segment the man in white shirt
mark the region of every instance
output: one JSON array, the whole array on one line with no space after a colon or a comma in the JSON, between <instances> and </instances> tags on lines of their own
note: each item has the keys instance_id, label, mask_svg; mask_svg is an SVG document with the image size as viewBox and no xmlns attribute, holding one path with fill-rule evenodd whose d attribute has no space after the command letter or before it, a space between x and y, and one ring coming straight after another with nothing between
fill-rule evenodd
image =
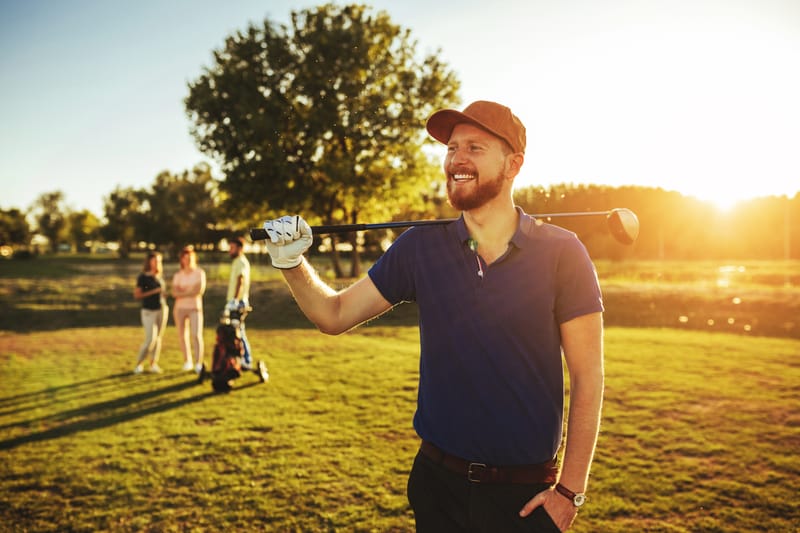
<instances>
[{"instance_id":1,"label":"man in white shirt","mask_svg":"<svg viewBox=\"0 0 800 533\"><path fill-rule=\"evenodd\" d=\"M244 242L242 238L238 237L229 240L229 254L232 259L230 275L226 299L229 306L237 307L243 309L249 306L250 274L250 264L244 253ZM243 358L243 369L247 370L252 369L252 359L250 346L246 336L244 321L240 322L240 330L245 352Z\"/></svg>"}]
</instances>

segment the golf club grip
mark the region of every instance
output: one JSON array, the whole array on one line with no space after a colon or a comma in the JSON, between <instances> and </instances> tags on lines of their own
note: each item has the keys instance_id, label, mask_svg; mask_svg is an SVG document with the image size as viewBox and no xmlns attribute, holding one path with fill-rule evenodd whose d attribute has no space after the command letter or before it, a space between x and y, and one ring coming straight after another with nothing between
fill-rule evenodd
<instances>
[{"instance_id":1,"label":"golf club grip","mask_svg":"<svg viewBox=\"0 0 800 533\"><path fill-rule=\"evenodd\" d=\"M249 231L250 237L252 241L266 240L268 237L266 230L262 228L251 228Z\"/></svg>"}]
</instances>

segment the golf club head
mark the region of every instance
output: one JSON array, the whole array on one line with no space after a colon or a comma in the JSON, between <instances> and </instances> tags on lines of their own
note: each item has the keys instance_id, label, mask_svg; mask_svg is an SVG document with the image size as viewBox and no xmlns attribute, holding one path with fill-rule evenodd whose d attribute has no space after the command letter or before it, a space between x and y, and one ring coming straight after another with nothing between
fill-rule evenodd
<instances>
[{"instance_id":1,"label":"golf club head","mask_svg":"<svg viewBox=\"0 0 800 533\"><path fill-rule=\"evenodd\" d=\"M639 232L639 222L637 216L630 210L626 208L615 208L610 211L607 217L608 226L613 237L619 242L628 245L633 244L637 239Z\"/></svg>"}]
</instances>

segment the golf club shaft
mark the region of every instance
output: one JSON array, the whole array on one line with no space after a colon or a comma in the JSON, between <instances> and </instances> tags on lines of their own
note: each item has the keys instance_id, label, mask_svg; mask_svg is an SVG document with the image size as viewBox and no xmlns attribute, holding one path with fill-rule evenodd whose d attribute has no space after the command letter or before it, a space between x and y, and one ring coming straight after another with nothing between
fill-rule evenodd
<instances>
[{"instance_id":1,"label":"golf club shaft","mask_svg":"<svg viewBox=\"0 0 800 533\"><path fill-rule=\"evenodd\" d=\"M453 222L458 219L449 219L422 220L416 221L402 221L375 223L328 225L311 226L313 235L340 233L381 229L401 228L430 225L441 225ZM612 211L593 211L591 212L551 213L531 215L537 218L554 218L584 216L608 216ZM250 233L251 239L255 241L260 240L266 240L268 237L266 230L262 228L251 228Z\"/></svg>"}]
</instances>

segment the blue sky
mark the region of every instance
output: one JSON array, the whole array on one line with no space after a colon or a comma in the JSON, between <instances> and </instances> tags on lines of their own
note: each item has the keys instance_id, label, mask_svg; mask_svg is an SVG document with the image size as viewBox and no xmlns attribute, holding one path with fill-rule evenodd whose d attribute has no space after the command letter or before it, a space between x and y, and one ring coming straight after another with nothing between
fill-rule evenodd
<instances>
[{"instance_id":1,"label":"blue sky","mask_svg":"<svg viewBox=\"0 0 800 533\"><path fill-rule=\"evenodd\" d=\"M529 139L525 165L517 184L588 183L657 186L729 205L738 198L800 192L800 2L793 0L510 0L437 2L384 0L367 3L388 13L396 23L411 29L421 54L440 50L440 57L459 74L464 104L480 98L507 103L526 123ZM156 0L0 0L0 208L27 208L43 191L64 190L68 207L102 213L102 199L116 187L147 187L161 170L180 172L207 158L194 147L183 105L188 83L198 76L228 35L266 17L285 23L290 12L324 3L281 0L258 1Z\"/></svg>"}]
</instances>

